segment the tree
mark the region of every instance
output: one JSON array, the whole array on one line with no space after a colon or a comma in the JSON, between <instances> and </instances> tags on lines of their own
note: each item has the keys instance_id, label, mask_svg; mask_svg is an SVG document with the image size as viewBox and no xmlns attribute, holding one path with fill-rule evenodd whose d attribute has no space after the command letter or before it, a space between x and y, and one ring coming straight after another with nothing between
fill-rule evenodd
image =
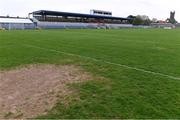
<instances>
[{"instance_id":1,"label":"tree","mask_svg":"<svg viewBox=\"0 0 180 120\"><path fill-rule=\"evenodd\" d=\"M140 15L136 16L137 17L133 20L133 24L136 25L150 25L151 21L148 16L144 15Z\"/></svg>"},{"instance_id":2,"label":"tree","mask_svg":"<svg viewBox=\"0 0 180 120\"><path fill-rule=\"evenodd\" d=\"M133 21L133 25L139 25L143 24L143 21L140 15L136 16L136 17Z\"/></svg>"},{"instance_id":3,"label":"tree","mask_svg":"<svg viewBox=\"0 0 180 120\"><path fill-rule=\"evenodd\" d=\"M133 22L136 17L137 16L130 15L126 18L129 18L133 20L130 20L130 24L133 24Z\"/></svg>"},{"instance_id":4,"label":"tree","mask_svg":"<svg viewBox=\"0 0 180 120\"><path fill-rule=\"evenodd\" d=\"M153 23L157 23L158 21L158 19L157 18L153 18L152 21Z\"/></svg>"}]
</instances>

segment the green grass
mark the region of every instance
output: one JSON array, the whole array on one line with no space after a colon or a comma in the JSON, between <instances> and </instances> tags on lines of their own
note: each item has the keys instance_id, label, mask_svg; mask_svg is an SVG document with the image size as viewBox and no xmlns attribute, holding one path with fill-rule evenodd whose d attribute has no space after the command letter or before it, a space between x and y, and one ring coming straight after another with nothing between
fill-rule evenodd
<instances>
[{"instance_id":1,"label":"green grass","mask_svg":"<svg viewBox=\"0 0 180 120\"><path fill-rule=\"evenodd\" d=\"M171 30L155 29L122 29L120 30L48 30L16 31L0 31L0 69L11 69L14 67L27 64L45 63L60 64L75 64L81 66L88 71L97 76L101 76L107 78L107 80L95 80L81 84L77 84L70 86L80 91L79 92L80 100L75 100L73 96L68 97L71 101L68 107L64 105L61 101L45 116L41 116L38 118L159 118L180 118L180 80L144 72L120 66L106 63L108 62L125 65L145 70L159 73L180 78L180 30L178 29ZM59 51L79 55L83 57L74 56L57 52ZM101 61L95 61L84 57L91 57Z\"/></svg>"}]
</instances>

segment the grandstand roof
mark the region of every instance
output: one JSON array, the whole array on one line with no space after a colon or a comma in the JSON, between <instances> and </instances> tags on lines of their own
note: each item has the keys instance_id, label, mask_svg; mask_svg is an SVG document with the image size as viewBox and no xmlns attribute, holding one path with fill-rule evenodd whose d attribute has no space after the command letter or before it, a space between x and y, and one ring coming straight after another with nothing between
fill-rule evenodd
<instances>
[{"instance_id":1,"label":"grandstand roof","mask_svg":"<svg viewBox=\"0 0 180 120\"><path fill-rule=\"evenodd\" d=\"M34 23L29 19L15 18L9 18L5 17L7 18L3 17L0 17L0 23Z\"/></svg>"},{"instance_id":2,"label":"grandstand roof","mask_svg":"<svg viewBox=\"0 0 180 120\"><path fill-rule=\"evenodd\" d=\"M91 18L104 19L108 19L123 20L133 20L130 18L124 18L120 17L106 16L99 15L85 14L77 13L63 12L56 11L42 10L38 10L40 11L35 11L29 14L42 15L49 15L60 16L64 16L79 17Z\"/></svg>"}]
</instances>

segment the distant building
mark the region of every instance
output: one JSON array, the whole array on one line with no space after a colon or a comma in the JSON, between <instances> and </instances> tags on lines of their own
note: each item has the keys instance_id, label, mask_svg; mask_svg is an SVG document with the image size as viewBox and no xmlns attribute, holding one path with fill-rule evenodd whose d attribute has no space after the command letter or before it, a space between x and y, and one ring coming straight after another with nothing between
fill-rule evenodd
<instances>
[{"instance_id":1,"label":"distant building","mask_svg":"<svg viewBox=\"0 0 180 120\"><path fill-rule=\"evenodd\" d=\"M170 14L170 18L167 19L168 22L174 24L178 23L177 22L175 18L175 11L172 12L171 10Z\"/></svg>"},{"instance_id":2,"label":"distant building","mask_svg":"<svg viewBox=\"0 0 180 120\"><path fill-rule=\"evenodd\" d=\"M170 12L170 18L168 18L168 19L164 21L165 20L158 20L157 22L151 23L151 27L156 28L173 28L180 27L180 24L177 24L177 21L175 19L175 10L174 12Z\"/></svg>"}]
</instances>

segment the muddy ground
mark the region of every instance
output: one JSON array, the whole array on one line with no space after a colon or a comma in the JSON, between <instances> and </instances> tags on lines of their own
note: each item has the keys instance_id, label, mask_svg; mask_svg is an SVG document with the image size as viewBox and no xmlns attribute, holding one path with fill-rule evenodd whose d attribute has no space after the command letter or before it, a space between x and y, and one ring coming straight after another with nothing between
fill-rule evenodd
<instances>
[{"instance_id":1,"label":"muddy ground","mask_svg":"<svg viewBox=\"0 0 180 120\"><path fill-rule=\"evenodd\" d=\"M70 65L59 66L53 65L31 65L21 68L17 68L13 70L4 71L0 71L0 118L31 118L35 117L39 115L46 114L46 111L51 109L57 102L58 100L64 96L72 94L75 91L73 91L67 87L67 84L71 83L75 83L82 82L87 80L91 80L92 77L87 72L83 72L83 70L76 66Z\"/></svg>"}]
</instances>

